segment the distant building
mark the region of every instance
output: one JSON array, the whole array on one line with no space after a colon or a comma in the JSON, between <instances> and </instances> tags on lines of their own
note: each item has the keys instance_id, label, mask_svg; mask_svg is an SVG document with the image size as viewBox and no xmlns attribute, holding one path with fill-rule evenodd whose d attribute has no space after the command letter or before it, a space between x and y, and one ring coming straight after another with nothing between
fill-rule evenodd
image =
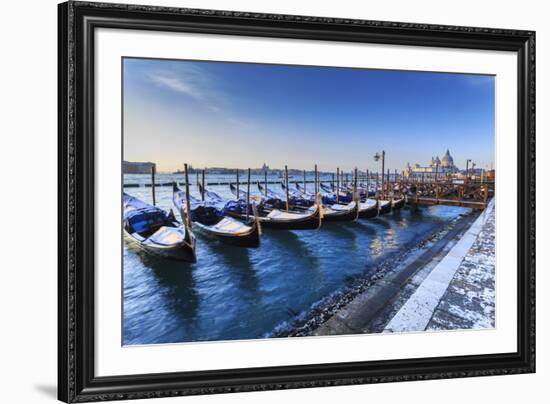
<instances>
[{"instance_id":1,"label":"distant building","mask_svg":"<svg viewBox=\"0 0 550 404\"><path fill-rule=\"evenodd\" d=\"M122 161L122 170L123 174L150 174L153 166L155 166L155 163L149 162L136 162Z\"/></svg>"},{"instance_id":2,"label":"distant building","mask_svg":"<svg viewBox=\"0 0 550 404\"><path fill-rule=\"evenodd\" d=\"M446 153L440 160L438 156L431 158L430 164L426 166L422 166L417 163L412 166L408 163L406 168L404 171L405 178L406 177L421 175L428 177L432 176L433 178L436 174L436 172L440 175L444 176L448 174L454 174L460 171L455 165L453 157L451 155L448 149L447 149Z\"/></svg>"}]
</instances>

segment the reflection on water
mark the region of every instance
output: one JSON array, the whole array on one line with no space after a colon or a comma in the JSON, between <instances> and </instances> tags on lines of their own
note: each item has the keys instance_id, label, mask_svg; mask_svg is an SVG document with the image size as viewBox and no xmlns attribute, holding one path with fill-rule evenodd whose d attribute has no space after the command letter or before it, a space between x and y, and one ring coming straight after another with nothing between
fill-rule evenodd
<instances>
[{"instance_id":1,"label":"reflection on water","mask_svg":"<svg viewBox=\"0 0 550 404\"><path fill-rule=\"evenodd\" d=\"M203 238L197 233L197 263L191 264L152 257L124 242L124 344L140 344L262 338L278 325L309 309L315 302L344 286L349 279L367 272L377 262L410 243L428 236L468 209L440 206L431 206L415 212L405 209L373 219L361 219L352 223L324 223L321 229L314 231L276 231L264 228L260 249L241 249ZM157 204L164 209L172 208L170 187L160 187L156 189ZM125 188L128 193L147 201L151 202L151 188ZM226 197L231 197L227 186L208 187ZM128 176L126 182L149 182L147 176ZM171 182L174 176L160 175L156 182ZM228 178L206 178L210 183ZM193 184L191 191L198 196L197 187ZM275 184L270 186L275 190L280 191Z\"/></svg>"}]
</instances>

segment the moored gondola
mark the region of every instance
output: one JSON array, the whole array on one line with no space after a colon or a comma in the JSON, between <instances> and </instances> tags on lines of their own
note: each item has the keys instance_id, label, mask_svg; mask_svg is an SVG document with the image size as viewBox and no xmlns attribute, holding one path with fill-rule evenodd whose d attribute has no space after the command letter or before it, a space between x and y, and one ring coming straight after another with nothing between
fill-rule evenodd
<instances>
[{"instance_id":1,"label":"moored gondola","mask_svg":"<svg viewBox=\"0 0 550 404\"><path fill-rule=\"evenodd\" d=\"M359 205L355 200L345 205L341 204L336 204L330 205L324 208L323 213L325 220L330 222L335 221L353 221L357 219L359 214Z\"/></svg>"},{"instance_id":2,"label":"moored gondola","mask_svg":"<svg viewBox=\"0 0 550 404\"><path fill-rule=\"evenodd\" d=\"M321 225L323 218L323 211L322 204L319 198L313 206L301 211L289 211L272 207L265 203L262 199L257 208L258 212L258 218L263 227L282 230L311 230L318 229ZM247 193L241 190L237 193L236 187L230 183L230 188L233 194L246 199ZM243 213L238 213L233 216L243 218Z\"/></svg>"},{"instance_id":3,"label":"moored gondola","mask_svg":"<svg viewBox=\"0 0 550 404\"><path fill-rule=\"evenodd\" d=\"M172 211L167 212L155 206L146 203L124 192L123 197L123 204L124 230L126 238L135 245L144 251L150 254L162 257L192 262L196 262L195 249L195 239L190 229L176 220Z\"/></svg>"},{"instance_id":4,"label":"moored gondola","mask_svg":"<svg viewBox=\"0 0 550 404\"><path fill-rule=\"evenodd\" d=\"M267 205L277 209L286 209L286 202L287 198L286 195L281 194L270 189L265 185L261 185L259 181L257 183L258 191L261 195L265 205ZM315 204L315 199L311 200L313 201L306 200L291 193L289 193L288 200L288 209L295 211L303 211L308 208Z\"/></svg>"},{"instance_id":5,"label":"moored gondola","mask_svg":"<svg viewBox=\"0 0 550 404\"><path fill-rule=\"evenodd\" d=\"M193 226L206 236L234 246L250 248L256 248L260 246L261 227L259 221L255 218L249 223L245 223L232 217L226 215L225 210L225 206L220 206L220 204L209 195L205 195L205 200L201 201L189 195L190 210L190 215ZM187 214L186 197L186 193L182 190L174 182L173 187L173 202L184 220Z\"/></svg>"},{"instance_id":6,"label":"moored gondola","mask_svg":"<svg viewBox=\"0 0 550 404\"><path fill-rule=\"evenodd\" d=\"M368 199L364 202L360 202L359 207L359 218L372 218L377 216L378 214L378 205L376 200L372 199Z\"/></svg>"},{"instance_id":7,"label":"moored gondola","mask_svg":"<svg viewBox=\"0 0 550 404\"><path fill-rule=\"evenodd\" d=\"M391 212L392 206L392 204L390 200L380 199L378 201L378 209L379 215L385 214Z\"/></svg>"},{"instance_id":8,"label":"moored gondola","mask_svg":"<svg viewBox=\"0 0 550 404\"><path fill-rule=\"evenodd\" d=\"M359 202L347 199L341 203L336 203L340 200L340 196L336 199L336 195L328 191L326 194L322 196L323 206L323 219L328 222L341 221L353 221L358 218L359 210ZM295 187L306 197L310 197L311 195L301 189L298 183ZM326 190L326 188L322 187L321 188Z\"/></svg>"},{"instance_id":9,"label":"moored gondola","mask_svg":"<svg viewBox=\"0 0 550 404\"><path fill-rule=\"evenodd\" d=\"M348 203L352 201L353 201L353 192L351 191L346 191L341 188L338 192L338 199L339 203ZM320 187L329 195L330 195L335 198L336 196L336 190L331 186L321 183L320 182Z\"/></svg>"},{"instance_id":10,"label":"moored gondola","mask_svg":"<svg viewBox=\"0 0 550 404\"><path fill-rule=\"evenodd\" d=\"M396 198L392 199L392 209L396 210L399 209L403 208L405 205L405 197L399 197L401 198Z\"/></svg>"}]
</instances>

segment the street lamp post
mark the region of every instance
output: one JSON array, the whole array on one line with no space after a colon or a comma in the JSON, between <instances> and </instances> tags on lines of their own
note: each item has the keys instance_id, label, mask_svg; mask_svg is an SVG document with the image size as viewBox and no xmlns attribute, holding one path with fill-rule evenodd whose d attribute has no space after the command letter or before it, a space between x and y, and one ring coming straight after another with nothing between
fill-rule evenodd
<instances>
[{"instance_id":1,"label":"street lamp post","mask_svg":"<svg viewBox=\"0 0 550 404\"><path fill-rule=\"evenodd\" d=\"M381 156L377 151L374 156L374 159L377 163L381 158L382 162L382 183L381 185L382 195L384 198L384 180L385 160L385 151L383 150Z\"/></svg>"}]
</instances>

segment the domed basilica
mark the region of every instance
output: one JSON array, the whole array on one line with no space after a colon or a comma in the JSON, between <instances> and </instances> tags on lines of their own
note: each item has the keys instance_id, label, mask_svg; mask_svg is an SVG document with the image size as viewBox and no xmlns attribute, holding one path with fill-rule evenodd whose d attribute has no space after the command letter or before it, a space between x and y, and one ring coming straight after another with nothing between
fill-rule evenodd
<instances>
[{"instance_id":1,"label":"domed basilica","mask_svg":"<svg viewBox=\"0 0 550 404\"><path fill-rule=\"evenodd\" d=\"M440 160L438 156L431 158L431 163L427 166L422 166L418 163L411 166L408 162L406 168L404 171L404 175L408 177L416 175L435 176L436 172L440 175L453 174L460 170L455 166L453 158L450 153L448 149L447 149L445 154Z\"/></svg>"}]
</instances>

